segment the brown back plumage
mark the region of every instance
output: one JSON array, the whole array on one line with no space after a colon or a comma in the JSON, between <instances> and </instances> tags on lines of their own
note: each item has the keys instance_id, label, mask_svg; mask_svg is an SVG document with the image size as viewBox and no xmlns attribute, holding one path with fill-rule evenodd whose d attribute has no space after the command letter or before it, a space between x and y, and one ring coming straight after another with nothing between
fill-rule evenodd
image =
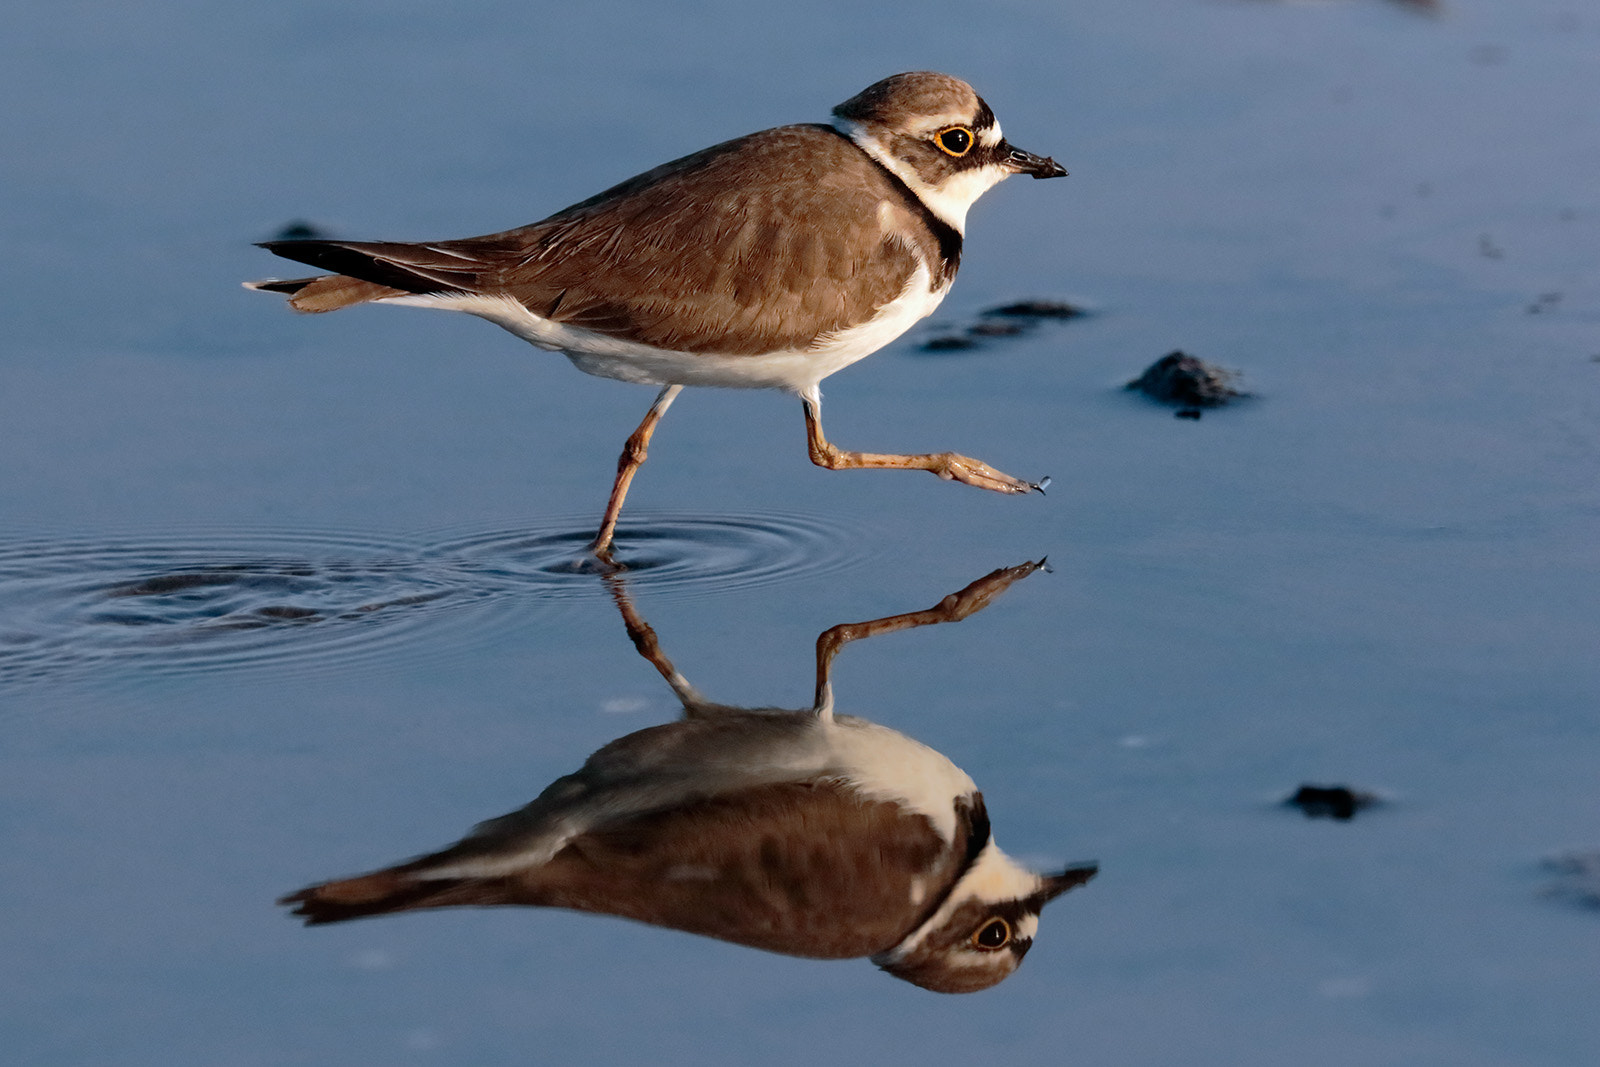
<instances>
[{"instance_id":1,"label":"brown back plumage","mask_svg":"<svg viewBox=\"0 0 1600 1067\"><path fill-rule=\"evenodd\" d=\"M651 170L537 223L496 234L427 244L338 242L307 240L266 242L272 252L345 276L257 286L296 287L291 304L314 312L396 295L468 293L505 296L545 319L672 351L742 355L808 347L821 337L865 321L901 293L920 262L928 264L935 286L947 282L959 253L959 238L929 230L921 202L847 138L825 125L799 125L773 129L727 142ZM806 223L824 212L832 222L826 227Z\"/></svg>"}]
</instances>

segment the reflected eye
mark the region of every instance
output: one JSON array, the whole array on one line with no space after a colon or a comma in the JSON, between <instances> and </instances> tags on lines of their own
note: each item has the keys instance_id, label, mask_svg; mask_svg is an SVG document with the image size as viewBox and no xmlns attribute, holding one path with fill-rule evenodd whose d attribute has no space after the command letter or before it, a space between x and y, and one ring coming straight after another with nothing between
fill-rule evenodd
<instances>
[{"instance_id":1,"label":"reflected eye","mask_svg":"<svg viewBox=\"0 0 1600 1067\"><path fill-rule=\"evenodd\" d=\"M964 126L953 126L940 131L936 137L937 145L948 155L959 158L965 155L971 148L974 142L972 131Z\"/></svg>"},{"instance_id":2,"label":"reflected eye","mask_svg":"<svg viewBox=\"0 0 1600 1067\"><path fill-rule=\"evenodd\" d=\"M1007 921L997 917L988 921L971 936L971 943L974 947L987 951L994 951L1005 947L1011 939L1011 928Z\"/></svg>"}]
</instances>

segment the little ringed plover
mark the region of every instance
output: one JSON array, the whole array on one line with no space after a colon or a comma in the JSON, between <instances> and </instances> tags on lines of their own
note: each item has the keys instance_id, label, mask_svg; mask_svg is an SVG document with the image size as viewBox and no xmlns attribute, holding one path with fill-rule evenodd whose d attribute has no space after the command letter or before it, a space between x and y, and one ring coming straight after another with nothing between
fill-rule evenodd
<instances>
[{"instance_id":1,"label":"little ringed plover","mask_svg":"<svg viewBox=\"0 0 1600 1067\"><path fill-rule=\"evenodd\" d=\"M958 270L967 211L983 192L1014 173L1049 179L1067 174L1055 161L1010 146L989 106L962 80L938 73L912 71L881 80L833 109L831 123L783 126L742 137L667 163L530 225L479 237L423 243L276 240L261 247L331 273L315 277L246 283L252 288L286 294L296 311L325 312L368 302L458 310L490 320L538 347L561 352L586 373L661 387L656 400L623 449L606 512L590 551L607 563L622 502L659 420L684 386L775 388L797 394L803 402L811 460L828 469L908 468L1010 495L1043 489L957 453L901 455L842 451L822 435L819 384L822 379L885 346L939 306Z\"/></svg>"}]
</instances>

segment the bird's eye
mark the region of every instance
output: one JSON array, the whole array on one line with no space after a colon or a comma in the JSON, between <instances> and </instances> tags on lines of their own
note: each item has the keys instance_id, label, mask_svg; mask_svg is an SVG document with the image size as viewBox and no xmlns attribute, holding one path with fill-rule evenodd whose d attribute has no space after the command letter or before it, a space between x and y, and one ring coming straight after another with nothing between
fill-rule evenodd
<instances>
[{"instance_id":1,"label":"bird's eye","mask_svg":"<svg viewBox=\"0 0 1600 1067\"><path fill-rule=\"evenodd\" d=\"M974 142L972 131L964 126L953 126L940 131L936 137L936 141L941 150L953 157L959 158L968 153Z\"/></svg>"},{"instance_id":2,"label":"bird's eye","mask_svg":"<svg viewBox=\"0 0 1600 1067\"><path fill-rule=\"evenodd\" d=\"M971 945L985 951L995 951L1005 947L1011 940L1011 927L1006 920L997 917L989 920L971 936Z\"/></svg>"}]
</instances>

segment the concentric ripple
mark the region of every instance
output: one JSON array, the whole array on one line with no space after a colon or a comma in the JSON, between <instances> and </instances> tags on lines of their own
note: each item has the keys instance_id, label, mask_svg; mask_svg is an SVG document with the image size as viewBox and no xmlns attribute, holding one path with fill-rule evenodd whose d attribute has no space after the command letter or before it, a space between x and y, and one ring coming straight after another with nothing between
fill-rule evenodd
<instances>
[{"instance_id":1,"label":"concentric ripple","mask_svg":"<svg viewBox=\"0 0 1600 1067\"><path fill-rule=\"evenodd\" d=\"M224 532L171 540L0 542L0 683L125 662L165 671L213 670L312 657L335 665L380 653L398 644L440 639L442 627L489 627L554 606L559 600L604 593L600 573L617 573L631 586L656 588L674 595L718 592L836 570L852 561L842 546L862 544L866 539L813 521L789 516L645 517L629 522L617 543L620 571L605 570L585 552L592 535L587 519L487 532L454 531L442 542L381 541L345 535Z\"/></svg>"},{"instance_id":2,"label":"concentric ripple","mask_svg":"<svg viewBox=\"0 0 1600 1067\"><path fill-rule=\"evenodd\" d=\"M483 595L422 565L415 547L346 538L220 534L213 538L166 542L105 543L41 541L0 546L0 679L24 678L114 659L135 659L178 669L233 665L297 654L337 655L382 636L390 640L439 612Z\"/></svg>"},{"instance_id":3,"label":"concentric ripple","mask_svg":"<svg viewBox=\"0 0 1600 1067\"><path fill-rule=\"evenodd\" d=\"M648 514L631 520L620 529L614 547L620 571L610 572L586 553L594 531L582 522L546 528L470 534L445 541L430 551L441 561L472 574L475 582L535 590L554 597L592 594L597 573L618 573L630 586L681 594L703 594L828 573L861 560L864 538L859 532L793 515L705 516Z\"/></svg>"}]
</instances>

